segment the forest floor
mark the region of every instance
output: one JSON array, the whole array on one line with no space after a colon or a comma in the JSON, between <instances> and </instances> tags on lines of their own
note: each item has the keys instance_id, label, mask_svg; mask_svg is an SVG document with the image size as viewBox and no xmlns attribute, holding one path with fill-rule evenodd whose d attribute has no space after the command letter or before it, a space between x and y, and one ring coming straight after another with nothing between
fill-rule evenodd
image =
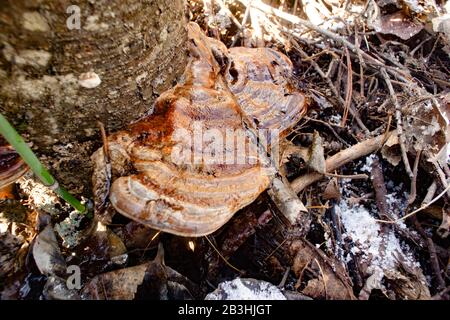
<instances>
[{"instance_id":1,"label":"forest floor","mask_svg":"<svg viewBox=\"0 0 450 320\"><path fill-rule=\"evenodd\" d=\"M0 206L0 287L2 299L146 299L150 298L199 299L244 298L303 299L450 299L450 148L449 144L450 88L450 2L399 0L340 1L336 0L263 2L258 0L189 0L188 6L189 19L198 23L208 35L222 41L228 48L237 46L274 48L286 54L293 62L295 87L308 97L308 111L283 142L283 173L308 210L312 224L306 237L285 221L267 193L240 211L223 227L209 236L186 238L156 231L118 215L109 226L91 224L90 218L74 212L28 173L5 194ZM299 157L298 151L307 150L308 157ZM326 166L326 175L317 168Z\"/></svg>"}]
</instances>

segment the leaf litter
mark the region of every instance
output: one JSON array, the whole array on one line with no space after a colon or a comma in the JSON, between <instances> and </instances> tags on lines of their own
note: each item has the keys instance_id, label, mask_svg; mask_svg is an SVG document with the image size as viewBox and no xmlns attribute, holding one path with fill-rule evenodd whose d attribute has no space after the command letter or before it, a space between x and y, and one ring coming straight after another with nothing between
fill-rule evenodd
<instances>
[{"instance_id":1,"label":"leaf litter","mask_svg":"<svg viewBox=\"0 0 450 320\"><path fill-rule=\"evenodd\" d=\"M179 237L146 227L116 214L109 224L76 215L47 188L27 174L16 183L8 201L14 205L2 210L0 217L0 292L4 299L290 299L449 299L448 255L450 222L448 185L450 181L449 83L447 77L450 57L448 23L449 1L435 7L418 1L368 1L366 7L353 0L345 8L341 3L326 1L306 6L304 13L285 2L275 8L262 1L221 1L220 6L216 2L190 0L188 5L191 16L208 34L221 40L228 48L241 45L266 46L287 54L293 63L293 87L306 93L310 104L308 112L282 142L280 173L291 184L306 207L311 223L308 233L302 235L300 226L287 224L277 205L264 192L252 203L233 216L227 224L207 237ZM373 167L379 155L386 192L383 198L388 217L383 216L376 190L367 178L374 175ZM68 289L66 268L74 264L81 268L81 289ZM419 212L406 219L397 221L415 210ZM439 193L444 195L427 207ZM248 7L250 18L243 18ZM105 202L106 210L113 209Z\"/></svg>"}]
</instances>

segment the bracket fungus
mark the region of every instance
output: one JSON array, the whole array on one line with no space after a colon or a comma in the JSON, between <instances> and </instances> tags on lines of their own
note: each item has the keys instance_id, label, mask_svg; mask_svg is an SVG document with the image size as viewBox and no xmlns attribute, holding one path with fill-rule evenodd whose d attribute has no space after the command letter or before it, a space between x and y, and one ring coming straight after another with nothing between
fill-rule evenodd
<instances>
[{"instance_id":1,"label":"bracket fungus","mask_svg":"<svg viewBox=\"0 0 450 320\"><path fill-rule=\"evenodd\" d=\"M259 129L270 129L279 131L280 135L284 135L304 116L306 109L306 105L305 96L296 90L290 82L292 75L292 64L288 57L278 51L268 48L257 48L235 47L229 50L231 61L227 68L225 76L229 88L236 98L240 107L245 114L256 122Z\"/></svg>"},{"instance_id":2,"label":"bracket fungus","mask_svg":"<svg viewBox=\"0 0 450 320\"><path fill-rule=\"evenodd\" d=\"M288 57L271 49L257 49L237 48L228 50L223 43L205 36L196 23L189 23L188 30L190 59L181 82L163 94L155 101L152 113L131 124L126 129L108 136L104 147L96 151L93 156L95 166L93 181L96 205L103 202L108 191L111 204L122 215L159 230L182 236L200 236L210 234L222 226L240 209L251 203L269 186L274 169L258 156L258 140L246 128L246 119L254 120L257 129L276 129L283 133L295 124L306 111L305 97L287 83L292 67ZM97 212L100 220L109 224L111 217ZM110 190L105 182L112 172L113 181Z\"/></svg>"},{"instance_id":3,"label":"bracket fungus","mask_svg":"<svg viewBox=\"0 0 450 320\"><path fill-rule=\"evenodd\" d=\"M28 167L16 151L0 136L0 189L2 189L13 183L28 171Z\"/></svg>"}]
</instances>

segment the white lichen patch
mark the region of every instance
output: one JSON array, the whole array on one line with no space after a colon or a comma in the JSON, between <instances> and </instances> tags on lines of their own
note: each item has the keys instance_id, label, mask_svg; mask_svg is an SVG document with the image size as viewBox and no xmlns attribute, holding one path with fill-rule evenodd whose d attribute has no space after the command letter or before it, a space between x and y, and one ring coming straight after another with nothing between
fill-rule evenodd
<instances>
[{"instance_id":1,"label":"white lichen patch","mask_svg":"<svg viewBox=\"0 0 450 320\"><path fill-rule=\"evenodd\" d=\"M96 87L100 85L101 84L101 80L99 76L99 75L94 72L89 72L85 73L82 73L79 77L78 81L79 85L85 88L91 89Z\"/></svg>"},{"instance_id":2,"label":"white lichen patch","mask_svg":"<svg viewBox=\"0 0 450 320\"><path fill-rule=\"evenodd\" d=\"M86 18L86 24L83 28L87 31L95 32L99 32L107 30L109 27L109 25L103 22L99 22L99 16L95 15L92 15Z\"/></svg>"},{"instance_id":3,"label":"white lichen patch","mask_svg":"<svg viewBox=\"0 0 450 320\"><path fill-rule=\"evenodd\" d=\"M15 50L9 43L5 42L3 42L3 47L2 53L5 58L8 62L12 62L15 55L16 55L16 51Z\"/></svg>"},{"instance_id":4,"label":"white lichen patch","mask_svg":"<svg viewBox=\"0 0 450 320\"><path fill-rule=\"evenodd\" d=\"M30 31L39 32L47 32L51 29L50 28L46 20L42 15L35 11L33 12L27 12L23 13L22 20L22 24L24 28L25 29Z\"/></svg>"},{"instance_id":5,"label":"white lichen patch","mask_svg":"<svg viewBox=\"0 0 450 320\"><path fill-rule=\"evenodd\" d=\"M135 78L136 83L140 83L143 80L148 76L148 71L147 73L146 71L142 73Z\"/></svg>"},{"instance_id":6,"label":"white lichen patch","mask_svg":"<svg viewBox=\"0 0 450 320\"><path fill-rule=\"evenodd\" d=\"M19 66L23 66L28 65L37 68L46 68L51 58L51 54L49 52L42 50L22 50L24 51L20 51L19 55L15 56L15 61Z\"/></svg>"},{"instance_id":7,"label":"white lichen patch","mask_svg":"<svg viewBox=\"0 0 450 320\"><path fill-rule=\"evenodd\" d=\"M60 236L63 241L63 246L67 248L72 248L78 245L82 237L82 233L79 229L83 216L82 214L76 211L72 211L66 219L59 223L55 225L55 229L56 233Z\"/></svg>"},{"instance_id":8,"label":"white lichen patch","mask_svg":"<svg viewBox=\"0 0 450 320\"><path fill-rule=\"evenodd\" d=\"M161 31L159 35L159 38L160 42L165 42L167 40L168 34L167 28L164 27Z\"/></svg>"},{"instance_id":9,"label":"white lichen patch","mask_svg":"<svg viewBox=\"0 0 450 320\"><path fill-rule=\"evenodd\" d=\"M44 99L46 95L52 95L56 105L61 101L68 103L75 103L77 98L78 82L74 75L70 74L57 76L51 76L45 75L41 78L37 79L29 79L23 74L22 74L12 81L5 83L2 88L2 94L14 98L18 96L25 100L32 100L36 101Z\"/></svg>"}]
</instances>

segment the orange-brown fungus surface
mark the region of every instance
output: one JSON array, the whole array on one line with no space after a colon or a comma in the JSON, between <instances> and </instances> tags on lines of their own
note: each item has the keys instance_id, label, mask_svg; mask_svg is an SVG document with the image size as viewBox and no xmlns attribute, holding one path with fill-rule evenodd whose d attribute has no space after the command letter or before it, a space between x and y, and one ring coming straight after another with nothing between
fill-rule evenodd
<instances>
[{"instance_id":1,"label":"orange-brown fungus surface","mask_svg":"<svg viewBox=\"0 0 450 320\"><path fill-rule=\"evenodd\" d=\"M112 204L120 214L156 229L183 236L200 236L210 234L222 226L240 209L254 201L270 184L270 170L257 158L256 143L244 128L244 118L248 117L256 122L259 128L275 128L283 132L292 127L305 112L305 97L290 87L287 81L292 68L289 59L280 53L270 49L258 49L236 48L229 51L222 43L206 37L196 23L189 23L188 28L190 59L181 82L163 94L155 101L153 113L130 125L127 129L114 133L107 138L107 149L114 177L109 196ZM94 189L99 185L98 178L103 169L99 167L104 156L104 148L97 150L93 157L96 164L94 175ZM228 65L224 67L223 62L228 60ZM221 65L218 61L223 54Z\"/></svg>"}]
</instances>

